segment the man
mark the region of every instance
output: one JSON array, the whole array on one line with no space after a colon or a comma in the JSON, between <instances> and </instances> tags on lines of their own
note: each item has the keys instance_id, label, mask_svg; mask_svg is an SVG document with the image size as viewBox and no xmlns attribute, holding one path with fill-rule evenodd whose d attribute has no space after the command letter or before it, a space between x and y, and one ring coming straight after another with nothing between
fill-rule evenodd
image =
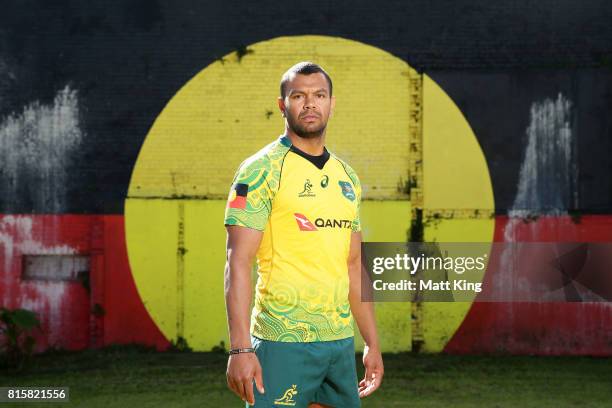
<instances>
[{"instance_id":1,"label":"man","mask_svg":"<svg viewBox=\"0 0 612 408\"><path fill-rule=\"evenodd\" d=\"M303 407L360 407L360 397L368 396L379 387L383 376L383 365L376 330L372 303L361 303L361 229L359 215L361 188L358 177L350 166L325 148L326 124L335 104L330 77L319 65L303 61L290 68L282 77L278 105L285 120L285 133L243 162L234 177L225 213L227 233L227 260L225 270L225 295L231 348L227 371L228 387L246 402L258 408L286 406ZM353 316L365 341L364 355L365 377L358 385L355 364L352 320ZM255 303L249 320L249 310L251 303L251 266L256 256L258 268Z\"/></svg>"}]
</instances>

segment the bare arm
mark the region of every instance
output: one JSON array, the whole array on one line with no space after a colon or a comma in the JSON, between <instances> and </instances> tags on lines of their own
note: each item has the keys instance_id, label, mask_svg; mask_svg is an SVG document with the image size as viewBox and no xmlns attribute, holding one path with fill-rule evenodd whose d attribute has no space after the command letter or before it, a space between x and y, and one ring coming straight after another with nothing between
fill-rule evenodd
<instances>
[{"instance_id":1,"label":"bare arm","mask_svg":"<svg viewBox=\"0 0 612 408\"><path fill-rule=\"evenodd\" d=\"M349 299L351 307L351 311L366 345L371 348L379 348L374 311L374 307L372 302L361 302L361 232L352 232L348 262L349 277L350 281Z\"/></svg>"},{"instance_id":2,"label":"bare arm","mask_svg":"<svg viewBox=\"0 0 612 408\"><path fill-rule=\"evenodd\" d=\"M250 330L250 307L252 299L251 270L256 252L260 244L263 233L254 229L237 226L227 226L227 243L224 282L226 307L231 348L240 348L251 347Z\"/></svg>"},{"instance_id":3,"label":"bare arm","mask_svg":"<svg viewBox=\"0 0 612 408\"><path fill-rule=\"evenodd\" d=\"M250 328L250 308L252 297L251 270L255 256L263 235L261 231L239 226L227 226L227 244L226 261L224 277L225 299L230 341L230 348L246 348L251 347ZM259 392L263 393L263 384L260 365L254 353L242 353L230 356L228 361L227 376L228 386L245 401L254 404L252 381L255 379Z\"/></svg>"},{"instance_id":4,"label":"bare arm","mask_svg":"<svg viewBox=\"0 0 612 408\"><path fill-rule=\"evenodd\" d=\"M384 372L384 370L378 337L377 333L373 302L361 302L361 278L362 274L361 255L361 232L351 232L351 238L349 256L347 261L348 265L350 283L349 296L349 300L351 307L351 311L361 334L365 342L363 361L365 368L365 377L359 384L359 391L360 397L364 397L372 393L380 386Z\"/></svg>"}]
</instances>

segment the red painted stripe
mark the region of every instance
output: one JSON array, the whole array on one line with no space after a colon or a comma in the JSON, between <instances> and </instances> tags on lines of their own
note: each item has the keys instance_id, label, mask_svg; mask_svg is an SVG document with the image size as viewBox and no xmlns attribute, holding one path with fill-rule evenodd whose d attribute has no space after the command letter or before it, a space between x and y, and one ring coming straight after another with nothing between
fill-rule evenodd
<instances>
[{"instance_id":1,"label":"red painted stripe","mask_svg":"<svg viewBox=\"0 0 612 408\"><path fill-rule=\"evenodd\" d=\"M129 267L125 240L124 219L123 215L5 215L0 217L0 298L4 306L29 308L39 312L43 323L42 332L37 335L39 351L52 346L73 349L121 343L141 343L165 349L168 343L146 311L138 295ZM474 353L501 352L521 354L573 354L612 355L612 306L599 303L560 303L540 304L518 303L474 303L460 327L446 346L445 351L451 353ZM612 242L612 215L582 216L578 224L567 217L543 217L531 223L509 221L507 217L496 217L495 241L501 242L507 239L521 241ZM82 253L91 255L91 293L76 282L50 283L21 280L21 255L28 253ZM97 318L90 311L95 303L101 304L105 315Z\"/></svg>"},{"instance_id":2,"label":"red painted stripe","mask_svg":"<svg viewBox=\"0 0 612 408\"><path fill-rule=\"evenodd\" d=\"M0 297L3 306L11 308L21 307L36 311L42 323L41 329L34 335L37 340L36 352L53 347L73 350L119 343L140 343L163 349L167 347L168 343L146 311L138 295L129 267L125 242L124 217L120 215L0 215ZM22 256L28 254L87 254L91 255L90 291L80 283L71 281L26 281L22 279ZM94 314L92 310L104 311L104 315Z\"/></svg>"},{"instance_id":3,"label":"red painted stripe","mask_svg":"<svg viewBox=\"0 0 612 408\"><path fill-rule=\"evenodd\" d=\"M597 355L608 356L612 355L612 305L605 303L496 303L474 302L461 325L444 349L447 353L483 353L540 354ZM532 222L525 222L504 216L496 217L496 223L494 241L499 242L511 241L522 242L612 242L612 215L590 215L575 219L568 217L541 217ZM489 274L494 272L488 270L485 279L490 278Z\"/></svg>"}]
</instances>

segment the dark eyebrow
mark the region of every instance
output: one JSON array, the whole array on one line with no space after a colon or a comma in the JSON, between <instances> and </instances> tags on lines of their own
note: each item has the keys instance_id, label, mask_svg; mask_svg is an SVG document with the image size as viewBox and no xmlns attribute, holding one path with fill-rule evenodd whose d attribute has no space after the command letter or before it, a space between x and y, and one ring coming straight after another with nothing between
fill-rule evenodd
<instances>
[{"instance_id":1,"label":"dark eyebrow","mask_svg":"<svg viewBox=\"0 0 612 408\"><path fill-rule=\"evenodd\" d=\"M306 92L299 90L292 90L294 89L290 90L288 95L290 95L298 93L304 94ZM326 93L328 92L327 89L323 88L320 88L313 92L317 93L322 92Z\"/></svg>"}]
</instances>

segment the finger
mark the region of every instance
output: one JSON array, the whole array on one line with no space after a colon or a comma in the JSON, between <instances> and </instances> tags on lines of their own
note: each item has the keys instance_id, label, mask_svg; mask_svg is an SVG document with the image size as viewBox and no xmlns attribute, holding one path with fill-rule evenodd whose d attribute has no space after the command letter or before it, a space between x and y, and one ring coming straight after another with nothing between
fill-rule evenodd
<instances>
[{"instance_id":1,"label":"finger","mask_svg":"<svg viewBox=\"0 0 612 408\"><path fill-rule=\"evenodd\" d=\"M246 401L246 397L245 394L243 381L241 379L237 378L235 381L236 391L239 397L244 401Z\"/></svg>"},{"instance_id":2,"label":"finger","mask_svg":"<svg viewBox=\"0 0 612 408\"><path fill-rule=\"evenodd\" d=\"M360 397L364 397L368 395L369 395L369 393L370 385L364 385L366 386L362 387L359 393Z\"/></svg>"},{"instance_id":3,"label":"finger","mask_svg":"<svg viewBox=\"0 0 612 408\"><path fill-rule=\"evenodd\" d=\"M364 377L359 383L359 391L360 393L364 391L368 388L369 384L369 374L370 376L369 370L370 369L366 368Z\"/></svg>"},{"instance_id":4,"label":"finger","mask_svg":"<svg viewBox=\"0 0 612 408\"><path fill-rule=\"evenodd\" d=\"M254 400L253 383L253 379L252 378L249 380L247 380L243 382L244 389L245 395L245 401L247 401L250 405L254 405L255 401Z\"/></svg>"},{"instance_id":5,"label":"finger","mask_svg":"<svg viewBox=\"0 0 612 408\"><path fill-rule=\"evenodd\" d=\"M228 385L229 385L231 390L239 397L242 399L242 396L240 390L239 392L239 387L237 381L232 377L228 377Z\"/></svg>"},{"instance_id":6,"label":"finger","mask_svg":"<svg viewBox=\"0 0 612 408\"><path fill-rule=\"evenodd\" d=\"M367 386L363 388L359 394L360 398L366 397L367 396L371 394L377 387L378 389L378 384L379 382L375 374L373 373L371 377L371 379L366 379Z\"/></svg>"},{"instance_id":7,"label":"finger","mask_svg":"<svg viewBox=\"0 0 612 408\"><path fill-rule=\"evenodd\" d=\"M263 380L262 376L262 372L261 368L260 368L256 370L254 380L255 378L255 383L258 390L260 394L264 394L265 393Z\"/></svg>"},{"instance_id":8,"label":"finger","mask_svg":"<svg viewBox=\"0 0 612 408\"><path fill-rule=\"evenodd\" d=\"M366 367L365 371L364 380L366 386L369 386L372 379L372 377L373 373L371 369Z\"/></svg>"},{"instance_id":9,"label":"finger","mask_svg":"<svg viewBox=\"0 0 612 408\"><path fill-rule=\"evenodd\" d=\"M370 385L367 382L365 377L360 383L359 392L360 399L366 396L367 395L367 391Z\"/></svg>"},{"instance_id":10,"label":"finger","mask_svg":"<svg viewBox=\"0 0 612 408\"><path fill-rule=\"evenodd\" d=\"M371 383L371 385L369 393L370 394L377 390L381 384L382 380L382 377L377 373L376 373Z\"/></svg>"}]
</instances>

